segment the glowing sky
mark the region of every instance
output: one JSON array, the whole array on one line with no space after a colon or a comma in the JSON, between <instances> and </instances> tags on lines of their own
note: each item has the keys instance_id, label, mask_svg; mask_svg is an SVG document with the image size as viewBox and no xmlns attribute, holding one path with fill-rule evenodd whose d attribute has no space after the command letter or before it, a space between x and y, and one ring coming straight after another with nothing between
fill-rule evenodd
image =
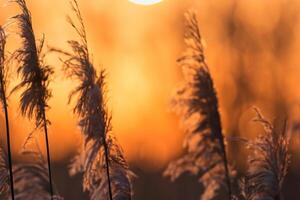
<instances>
[{"instance_id":1,"label":"glowing sky","mask_svg":"<svg viewBox=\"0 0 300 200\"><path fill-rule=\"evenodd\" d=\"M295 1L287 0L295 4L285 4L283 0L266 1L203 1L181 0L165 1L154 6L136 6L128 1L94 0L79 0L87 31L90 49L96 66L106 68L108 75L108 105L113 117L113 129L130 161L139 161L148 167L160 167L168 160L180 152L183 133L181 132L178 118L169 111L169 102L172 93L182 78L180 70L176 63L176 59L180 56L183 49L183 12L191 6L198 11L200 27L206 46L207 61L214 79L220 101L220 107L223 125L225 132L232 126L232 114L227 112L237 96L240 94L234 81L237 66L244 64L251 80L250 85L261 98L252 102L266 108L267 112L272 110L269 103L274 96L274 86L276 82L264 81L272 78L269 72L278 73L278 87L297 85L299 78L299 68L290 66L300 66L299 53L300 44L300 23L289 19L294 8L300 6ZM51 55L46 59L55 69L56 73L50 86L53 91L53 97L50 101L51 108L47 113L52 123L50 130L50 146L54 160L61 160L74 152L79 144L79 131L76 125L76 117L72 115L71 106L67 105L68 93L75 86L73 82L64 78L61 71L61 65L56 55ZM65 15L71 12L67 1L55 0L45 0L41 1L27 1L32 14L34 27L37 38L41 38L43 32L46 37L46 44L63 48L67 47L66 41L76 37L72 30L66 22ZM10 110L12 122L14 149L18 150L25 135L32 130L31 123L24 119L18 114L17 101L18 95L13 95L10 100ZM295 37L286 55L276 56L273 52L272 34L278 29L277 25L283 21L285 28L293 27ZM0 24L4 23L6 18L18 12L13 6L0 7ZM300 99L300 93L295 93L293 89L283 89L283 95L288 102L295 102ZM246 127L250 132L248 121L252 118L247 114L238 121L233 123L238 127ZM12 34L8 43L10 50L19 44L16 36ZM240 23L239 29L227 30L233 22ZM255 46L256 50L251 57L247 56L251 45ZM283 72L279 65L285 65L285 77L280 76ZM232 38L239 42L237 47L233 47ZM259 73L253 68L254 62L259 68ZM247 113L250 106L243 108ZM0 0L0 6L7 1ZM17 81L12 79L11 86ZM289 25L292 21L296 24ZM265 66L272 66L272 69Z\"/></svg>"},{"instance_id":2,"label":"glowing sky","mask_svg":"<svg viewBox=\"0 0 300 200\"><path fill-rule=\"evenodd\" d=\"M151 5L156 4L160 2L162 2L162 0L129 0L129 2L130 2L142 5Z\"/></svg>"}]
</instances>

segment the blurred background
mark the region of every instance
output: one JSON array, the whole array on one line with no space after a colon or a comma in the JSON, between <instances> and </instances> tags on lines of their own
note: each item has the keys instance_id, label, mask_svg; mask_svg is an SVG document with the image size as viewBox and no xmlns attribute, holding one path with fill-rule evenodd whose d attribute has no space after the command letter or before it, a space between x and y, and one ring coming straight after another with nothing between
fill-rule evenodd
<instances>
[{"instance_id":1,"label":"blurred background","mask_svg":"<svg viewBox=\"0 0 300 200\"><path fill-rule=\"evenodd\" d=\"M126 0L78 0L87 30L90 50L93 54L93 60L98 69L105 68L107 72L108 98L108 105L113 117L113 129L123 149L131 168L137 176L134 182L134 199L141 200L169 200L198 199L202 187L197 184L197 179L187 175L172 183L160 175L168 162L181 154L183 132L181 131L179 119L170 111L169 102L173 93L182 80L181 71L176 62L184 48L183 36L184 26L183 12L191 8L198 12L199 25L205 45L206 56L218 94L224 134L228 136L238 136L252 138L263 132L261 127L250 120L255 116L252 107L257 105L271 121L277 117L289 116L289 130L294 134L291 142L292 162L284 189L286 199L297 199L300 188L300 93L299 89L300 59L299 55L300 47L300 0L216 0L212 1L202 0L165 0L161 3L149 6L136 5ZM52 123L50 130L50 146L54 169L54 179L59 190L66 200L86 199L87 195L81 192L80 177L69 178L67 172L68 164L80 145L80 131L76 124L77 119L72 113L72 105L67 105L68 95L76 83L65 79L61 70L61 64L56 55L48 55L47 60L54 68L56 73L50 86L53 92L53 97L49 103L51 108L48 112L48 117ZM26 0L31 11L36 38L41 38L45 34L46 46L54 46L68 50L66 40L77 39L75 33L65 20L66 14L72 14L68 0ZM19 116L18 95L12 95L9 100L12 135L15 162L21 159L18 154L26 135L33 129L33 123ZM235 142L228 142L229 159L242 173L245 169L245 158L246 152L242 145ZM0 0L0 25L6 24L8 18L19 12L15 5L4 0ZM8 48L11 52L21 44L12 27L9 31ZM11 68L10 88L15 86L18 81ZM40 146L44 146L42 133L40 135ZM1 123L0 130L5 130L5 124ZM5 137L5 131L0 131L1 137Z\"/></svg>"}]
</instances>

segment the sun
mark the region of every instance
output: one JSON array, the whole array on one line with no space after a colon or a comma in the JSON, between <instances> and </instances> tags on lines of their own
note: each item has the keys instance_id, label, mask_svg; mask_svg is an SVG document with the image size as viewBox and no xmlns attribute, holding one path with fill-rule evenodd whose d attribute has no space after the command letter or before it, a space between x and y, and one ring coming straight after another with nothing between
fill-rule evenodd
<instances>
[{"instance_id":1,"label":"sun","mask_svg":"<svg viewBox=\"0 0 300 200\"><path fill-rule=\"evenodd\" d=\"M151 5L156 4L163 1L164 0L130 0L128 1L136 4L145 5Z\"/></svg>"}]
</instances>

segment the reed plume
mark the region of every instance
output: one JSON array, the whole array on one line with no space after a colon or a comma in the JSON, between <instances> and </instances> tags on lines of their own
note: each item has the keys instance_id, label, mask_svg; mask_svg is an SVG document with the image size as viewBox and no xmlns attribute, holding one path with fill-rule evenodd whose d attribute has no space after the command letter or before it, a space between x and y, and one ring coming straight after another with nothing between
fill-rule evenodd
<instances>
[{"instance_id":1,"label":"reed plume","mask_svg":"<svg viewBox=\"0 0 300 200\"><path fill-rule=\"evenodd\" d=\"M22 13L13 17L17 22L19 29L19 34L22 41L22 47L16 50L13 54L13 58L17 61L18 65L17 73L21 76L22 80L13 90L23 89L20 101L20 106L22 115L27 117L30 119L35 118L35 125L36 129L43 129L44 131L47 154L48 172L51 196L53 196L53 192L51 168L51 162L48 135L48 126L50 123L46 116L46 111L49 107L47 102L51 96L51 92L48 88L49 83L49 79L53 72L51 67L44 63L45 54L42 53L44 38L37 45L32 25L32 20L30 12L27 7L25 0L14 0L20 8Z\"/></svg>"},{"instance_id":2,"label":"reed plume","mask_svg":"<svg viewBox=\"0 0 300 200\"><path fill-rule=\"evenodd\" d=\"M70 93L69 104L76 95L76 103L73 112L79 116L79 123L84 139L82 151L75 158L70 170L71 174L83 173L83 187L84 191L88 191L92 200L131 200L131 173L126 162L121 148L118 144L116 139L111 132L111 117L108 113L106 106L105 92L105 71L103 70L98 74L91 60L87 40L86 32L77 1L70 2L72 9L80 25L75 24L71 17L67 18L70 25L74 28L80 39L79 41L72 40L67 41L72 49L72 53L57 49L52 50L60 53L67 57L63 62L65 72L67 77L75 79L79 81L79 85Z\"/></svg>"},{"instance_id":3,"label":"reed plume","mask_svg":"<svg viewBox=\"0 0 300 200\"><path fill-rule=\"evenodd\" d=\"M247 146L251 153L248 158L248 170L246 175L241 183L242 193L245 200L282 200L283 198L281 193L283 182L288 171L288 167L290 163L290 155L288 151L289 137L286 132L286 122L285 120L283 128L279 129L277 128L267 120L263 116L258 109L255 109L257 116L255 120L261 124L264 128L264 134L260 135L252 141L247 141Z\"/></svg>"},{"instance_id":4,"label":"reed plume","mask_svg":"<svg viewBox=\"0 0 300 200\"><path fill-rule=\"evenodd\" d=\"M24 163L18 164L14 169L15 192L16 200L46 200L50 199L59 200L64 200L55 190L53 195L50 197L49 179L48 174L47 164L44 159L41 152L36 139L37 138L33 137L27 143L33 142L37 147L36 149L27 149L22 152L23 158L30 161ZM31 140L35 139L34 141Z\"/></svg>"},{"instance_id":5,"label":"reed plume","mask_svg":"<svg viewBox=\"0 0 300 200\"><path fill-rule=\"evenodd\" d=\"M183 71L185 80L183 86L177 92L172 102L173 109L182 117L186 134L183 145L186 150L185 154L175 161L171 162L165 171L164 175L174 180L184 173L189 172L199 177L199 182L205 187L201 199L205 200L214 199L220 199L221 192L224 188L223 185L227 186L227 199L232 199L230 175L230 170L228 164L224 140L218 108L218 101L214 87L212 78L205 60L198 23L194 12L190 11L185 14L186 20L185 41L187 48L183 55L178 61Z\"/></svg>"},{"instance_id":6,"label":"reed plume","mask_svg":"<svg viewBox=\"0 0 300 200\"><path fill-rule=\"evenodd\" d=\"M3 150L1 146L0 148L0 199L9 199L10 194L10 183L9 170L7 158L6 154Z\"/></svg>"},{"instance_id":7,"label":"reed plume","mask_svg":"<svg viewBox=\"0 0 300 200\"><path fill-rule=\"evenodd\" d=\"M4 112L5 117L6 133L7 146L8 158L8 165L10 181L11 199L14 200L14 184L13 180L12 161L12 155L11 150L10 135L9 118L8 113L7 96L6 92L7 86L7 79L8 71L5 65L6 65L5 47L6 43L6 35L3 28L0 25L0 99Z\"/></svg>"}]
</instances>

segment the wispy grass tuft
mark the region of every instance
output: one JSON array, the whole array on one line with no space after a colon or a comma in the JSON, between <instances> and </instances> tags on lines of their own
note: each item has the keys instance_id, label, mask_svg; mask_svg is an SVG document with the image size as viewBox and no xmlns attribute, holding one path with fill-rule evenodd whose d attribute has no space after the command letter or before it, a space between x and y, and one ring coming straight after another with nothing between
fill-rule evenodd
<instances>
[{"instance_id":1,"label":"wispy grass tuft","mask_svg":"<svg viewBox=\"0 0 300 200\"><path fill-rule=\"evenodd\" d=\"M11 199L14 200L14 184L13 180L12 161L11 144L10 139L10 135L9 118L8 114L7 95L6 91L7 89L7 77L8 73L7 66L7 62L5 54L6 36L4 29L0 26L0 99L4 112L5 118L6 134L8 158L8 164L10 181Z\"/></svg>"},{"instance_id":2,"label":"wispy grass tuft","mask_svg":"<svg viewBox=\"0 0 300 200\"><path fill-rule=\"evenodd\" d=\"M10 195L10 183L9 170L7 158L6 154L3 150L1 146L0 148L0 199L9 199Z\"/></svg>"},{"instance_id":3,"label":"wispy grass tuft","mask_svg":"<svg viewBox=\"0 0 300 200\"><path fill-rule=\"evenodd\" d=\"M14 175L15 186L16 200L51 200L49 199L57 200L64 200L55 190L51 198L50 196L49 179L47 165L43 157L35 137L33 137L27 142L32 142L38 147L35 149L27 149L22 152L23 158L30 161L25 163L19 164L14 168L14 172L15 176Z\"/></svg>"},{"instance_id":4,"label":"wispy grass tuft","mask_svg":"<svg viewBox=\"0 0 300 200\"><path fill-rule=\"evenodd\" d=\"M286 132L286 119L284 122L284 126L280 129L276 127L267 120L263 116L260 111L256 108L255 110L257 115L255 121L259 122L264 128L265 133L259 136L252 141L247 141L247 147L251 152L248 158L248 171L241 183L242 193L244 199L249 200L282 200L283 198L281 193L283 182L285 178L288 171L288 167L290 163L290 155L288 151L289 141L290 138Z\"/></svg>"},{"instance_id":5,"label":"wispy grass tuft","mask_svg":"<svg viewBox=\"0 0 300 200\"><path fill-rule=\"evenodd\" d=\"M38 45L36 41L32 25L32 20L30 12L27 7L25 0L14 0L21 9L22 13L13 17L17 22L19 29L19 34L22 41L22 46L13 53L13 58L18 62L18 73L22 79L20 84L15 87L13 91L20 89L23 90L21 95L20 106L22 115L26 116L30 119L34 118L36 129L44 129L46 147L50 189L51 196L53 196L52 178L51 169L51 162L48 135L48 126L50 123L46 116L46 111L49 107L47 102L51 96L51 92L48 87L50 78L53 72L52 68L44 63L44 55L42 52L44 41L44 37ZM28 137L32 137L31 133Z\"/></svg>"},{"instance_id":6,"label":"wispy grass tuft","mask_svg":"<svg viewBox=\"0 0 300 200\"><path fill-rule=\"evenodd\" d=\"M220 199L221 191L225 189L227 199L232 199L231 189L230 170L228 164L225 145L222 130L220 116L218 109L218 101L212 78L205 60L203 49L202 41L195 12L190 11L185 14L186 19L185 40L187 48L183 55L178 61L183 71L185 80L182 88L179 89L172 102L174 109L182 118L186 134L184 142L185 154L177 160L170 163L164 174L174 180L184 173L189 172L199 177L199 182L205 187L201 199L205 200L214 199Z\"/></svg>"},{"instance_id":7,"label":"wispy grass tuft","mask_svg":"<svg viewBox=\"0 0 300 200\"><path fill-rule=\"evenodd\" d=\"M74 22L72 18L68 16L68 21L79 36L79 41L71 40L68 42L73 51L71 53L57 49L52 50L60 53L67 57L64 61L64 71L68 77L79 81L78 86L71 92L69 102L76 96L76 102L73 112L78 115L80 119L79 124L84 138L84 142L82 150L75 158L70 170L71 174L83 173L83 187L84 191L88 191L92 200L130 200L132 195L131 184L131 173L126 162L121 148L118 144L116 138L112 135L111 121L111 117L108 113L106 106L105 90L105 71L102 69L98 74L91 60L88 45L85 29L77 1L75 0L71 2L72 9L78 21L79 26Z\"/></svg>"}]
</instances>

